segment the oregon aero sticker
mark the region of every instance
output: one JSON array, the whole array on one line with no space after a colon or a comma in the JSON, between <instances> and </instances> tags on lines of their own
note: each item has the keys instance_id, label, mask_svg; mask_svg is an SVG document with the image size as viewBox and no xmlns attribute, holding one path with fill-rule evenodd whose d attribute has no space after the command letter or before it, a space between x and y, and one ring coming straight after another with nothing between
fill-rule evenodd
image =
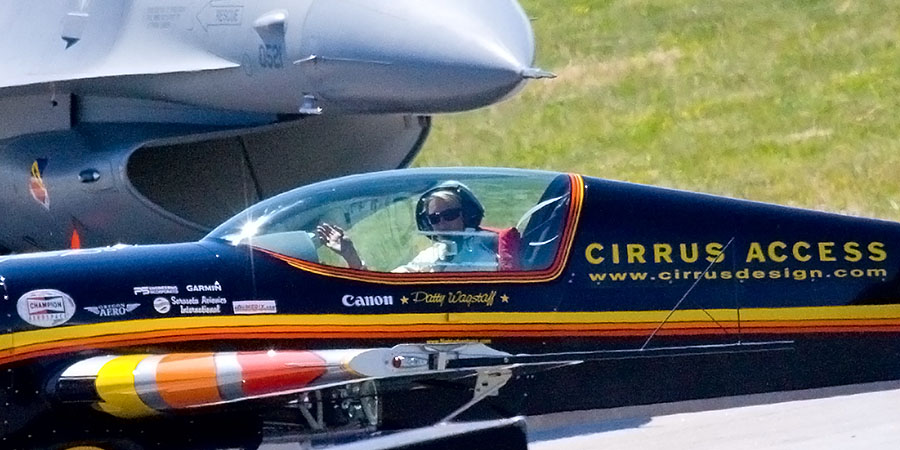
<instances>
[{"instance_id":1,"label":"oregon aero sticker","mask_svg":"<svg viewBox=\"0 0 900 450\"><path fill-rule=\"evenodd\" d=\"M72 298L66 294L57 290L49 289L29 291L18 299L17 308L18 315L29 324L39 327L53 327L64 324L74 316L76 309L76 305Z\"/></svg>"},{"instance_id":2,"label":"oregon aero sticker","mask_svg":"<svg viewBox=\"0 0 900 450\"><path fill-rule=\"evenodd\" d=\"M780 280L795 281L851 278L884 281L889 275L884 263L889 256L884 242L786 241L775 240L767 242L749 242L726 249L726 245L720 242L664 243L643 244L639 243L609 243L593 242L585 247L583 255L592 268L603 270L588 273L589 280L599 286L632 282L656 282L691 281L701 279L712 281L720 280L729 281ZM721 264L728 259L738 265Z\"/></svg>"},{"instance_id":3,"label":"oregon aero sticker","mask_svg":"<svg viewBox=\"0 0 900 450\"><path fill-rule=\"evenodd\" d=\"M115 317L124 316L130 313L139 307L141 303L118 303L120 304L115 304L92 306L84 307L85 310L101 317Z\"/></svg>"}]
</instances>

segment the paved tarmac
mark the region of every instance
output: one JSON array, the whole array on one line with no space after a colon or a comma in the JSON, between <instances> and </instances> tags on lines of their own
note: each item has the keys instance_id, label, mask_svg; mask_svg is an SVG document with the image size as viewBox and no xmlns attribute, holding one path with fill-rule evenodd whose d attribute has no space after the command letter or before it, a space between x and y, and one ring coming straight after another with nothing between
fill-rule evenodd
<instances>
[{"instance_id":1,"label":"paved tarmac","mask_svg":"<svg viewBox=\"0 0 900 450\"><path fill-rule=\"evenodd\" d=\"M530 450L635 449L697 450L702 449L756 450L795 449L897 449L900 444L900 381L833 388L724 398L664 404L554 414L528 417Z\"/></svg>"}]
</instances>

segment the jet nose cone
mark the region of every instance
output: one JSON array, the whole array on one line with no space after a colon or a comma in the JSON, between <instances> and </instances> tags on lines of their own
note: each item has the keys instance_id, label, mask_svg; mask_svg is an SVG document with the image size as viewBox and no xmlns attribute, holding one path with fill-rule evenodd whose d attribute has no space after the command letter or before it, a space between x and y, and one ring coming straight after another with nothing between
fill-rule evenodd
<instances>
[{"instance_id":1,"label":"jet nose cone","mask_svg":"<svg viewBox=\"0 0 900 450\"><path fill-rule=\"evenodd\" d=\"M304 57L297 61L313 91L305 93L315 97L326 113L330 109L353 112L376 112L431 113L461 111L489 105L516 91L527 78L533 78L534 39L529 20L517 2L509 0L316 0L310 8L302 35L301 51Z\"/></svg>"}]
</instances>

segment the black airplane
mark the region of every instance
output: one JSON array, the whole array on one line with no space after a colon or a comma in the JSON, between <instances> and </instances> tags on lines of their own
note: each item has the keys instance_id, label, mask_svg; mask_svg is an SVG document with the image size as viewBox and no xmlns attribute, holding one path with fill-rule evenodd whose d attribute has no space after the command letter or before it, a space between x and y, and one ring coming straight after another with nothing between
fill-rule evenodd
<instances>
[{"instance_id":1,"label":"black airplane","mask_svg":"<svg viewBox=\"0 0 900 450\"><path fill-rule=\"evenodd\" d=\"M894 379L900 374L900 305L898 299L900 224L566 174L517 169L405 169L352 176L305 186L257 204L221 225L199 242L146 246L119 246L13 256L0 259L0 360L5 439L35 435L34 429L79 429L102 422L104 427L225 417L233 412L246 424L249 410L283 420L286 413L311 430L398 428L477 414L478 408L500 415L616 406Z\"/></svg>"}]
</instances>

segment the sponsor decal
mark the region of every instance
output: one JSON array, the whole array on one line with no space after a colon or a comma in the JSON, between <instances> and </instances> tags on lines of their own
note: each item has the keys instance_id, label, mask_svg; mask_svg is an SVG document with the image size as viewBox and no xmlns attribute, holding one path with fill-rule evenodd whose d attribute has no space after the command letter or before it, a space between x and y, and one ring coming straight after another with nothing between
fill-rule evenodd
<instances>
[{"instance_id":1,"label":"sponsor decal","mask_svg":"<svg viewBox=\"0 0 900 450\"><path fill-rule=\"evenodd\" d=\"M142 286L138 287L133 287L134 295L164 295L179 294L179 290L177 286Z\"/></svg>"},{"instance_id":2,"label":"sponsor decal","mask_svg":"<svg viewBox=\"0 0 900 450\"><path fill-rule=\"evenodd\" d=\"M277 313L277 305L275 300L248 300L246 301L233 301L232 304L234 314L244 314L248 315L253 314L273 314Z\"/></svg>"},{"instance_id":3,"label":"sponsor decal","mask_svg":"<svg viewBox=\"0 0 900 450\"><path fill-rule=\"evenodd\" d=\"M77 308L72 298L66 294L57 290L49 289L29 291L18 299L17 310L19 316L29 324L40 327L53 327L64 324L74 316Z\"/></svg>"},{"instance_id":4,"label":"sponsor decal","mask_svg":"<svg viewBox=\"0 0 900 450\"><path fill-rule=\"evenodd\" d=\"M589 281L598 286L610 286L627 282L659 282L667 284L677 281L714 280L730 281L779 280L797 281L850 278L884 281L889 277L888 270L879 266L889 258L886 244L876 241L807 241L773 240L769 241L754 241L728 247L721 242L657 242L652 244L630 243L592 243L585 247L584 256L588 263L603 271L588 273ZM727 259L738 264L718 265Z\"/></svg>"},{"instance_id":5,"label":"sponsor decal","mask_svg":"<svg viewBox=\"0 0 900 450\"><path fill-rule=\"evenodd\" d=\"M393 305L393 296L362 296L344 295L342 299L342 304L347 307L385 306Z\"/></svg>"},{"instance_id":6,"label":"sponsor decal","mask_svg":"<svg viewBox=\"0 0 900 450\"><path fill-rule=\"evenodd\" d=\"M101 317L114 317L123 316L133 311L141 305L138 303L128 303L130 304L118 303L120 304L101 305L84 307L84 309L92 313Z\"/></svg>"},{"instance_id":7,"label":"sponsor decal","mask_svg":"<svg viewBox=\"0 0 900 450\"><path fill-rule=\"evenodd\" d=\"M217 280L214 284L208 285L186 285L186 292L220 292L223 290L220 284Z\"/></svg>"},{"instance_id":8,"label":"sponsor decal","mask_svg":"<svg viewBox=\"0 0 900 450\"><path fill-rule=\"evenodd\" d=\"M508 303L510 297L505 294L498 296L496 290L485 292L466 292L459 290L457 291L439 292L417 291L413 292L408 296L400 297L401 304L406 305L410 303L418 303L435 304L442 307L446 304L452 305L463 304L469 307L475 305L479 305L487 307L492 307L498 297L503 304Z\"/></svg>"},{"instance_id":9,"label":"sponsor decal","mask_svg":"<svg viewBox=\"0 0 900 450\"><path fill-rule=\"evenodd\" d=\"M179 297L173 296L168 298L172 305L178 306L180 314L222 314L222 306L228 303L227 299L223 297L205 296Z\"/></svg>"},{"instance_id":10,"label":"sponsor decal","mask_svg":"<svg viewBox=\"0 0 900 450\"><path fill-rule=\"evenodd\" d=\"M171 309L171 304L167 298L163 297L158 297L154 299L153 304L154 308L158 313L163 314L167 314Z\"/></svg>"},{"instance_id":11,"label":"sponsor decal","mask_svg":"<svg viewBox=\"0 0 900 450\"><path fill-rule=\"evenodd\" d=\"M35 201L42 205L45 209L49 210L50 206L49 194L42 177L47 164L47 158L39 158L32 163L31 170L31 175L29 185L30 192Z\"/></svg>"}]
</instances>

